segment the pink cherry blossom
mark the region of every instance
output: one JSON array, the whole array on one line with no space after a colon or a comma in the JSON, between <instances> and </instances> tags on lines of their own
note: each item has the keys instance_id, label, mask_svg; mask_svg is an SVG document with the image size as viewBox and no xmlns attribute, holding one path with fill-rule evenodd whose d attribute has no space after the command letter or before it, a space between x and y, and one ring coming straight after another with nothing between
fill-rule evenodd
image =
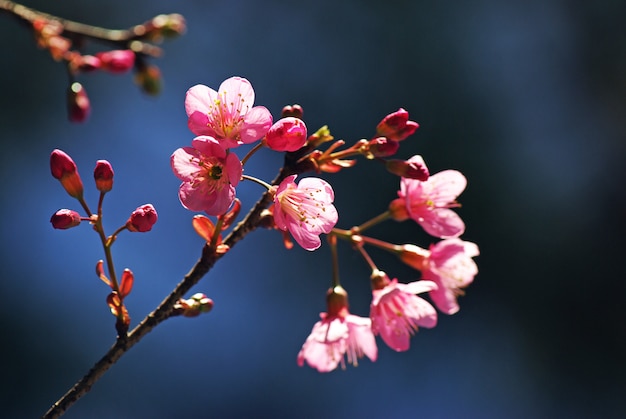
<instances>
[{"instance_id":1,"label":"pink cherry blossom","mask_svg":"<svg viewBox=\"0 0 626 419\"><path fill-rule=\"evenodd\" d=\"M375 335L379 334L385 343L392 349L396 351L405 351L409 349L411 335L418 330L418 326L433 328L437 322L437 313L430 303L414 294L436 291L437 286L434 282L421 280L407 284L400 283L395 279L390 281L385 274L386 284L383 289L374 289L370 312L372 323L372 330Z\"/></svg>"},{"instance_id":2,"label":"pink cherry blossom","mask_svg":"<svg viewBox=\"0 0 626 419\"><path fill-rule=\"evenodd\" d=\"M303 366L305 361L311 367L316 369L320 372L329 372L333 370L340 364L345 369L345 355L348 362L356 366L359 358L365 355L372 361L377 361L377 348L374 336L372 332L370 319L350 314L342 316L330 316L325 313L320 313L322 319L316 323L298 355L297 361L299 366Z\"/></svg>"},{"instance_id":3,"label":"pink cherry blossom","mask_svg":"<svg viewBox=\"0 0 626 419\"><path fill-rule=\"evenodd\" d=\"M471 284L478 271L477 265L472 258L479 255L478 246L474 243L457 239L447 239L430 246L429 255L422 263L422 279L433 281L438 285L437 289L431 290L429 295L439 310L447 314L453 314L459 311L457 296L462 295L464 288Z\"/></svg>"},{"instance_id":4,"label":"pink cherry blossom","mask_svg":"<svg viewBox=\"0 0 626 419\"><path fill-rule=\"evenodd\" d=\"M402 177L401 182L401 188L398 193L400 201L404 201L408 215L425 229L427 233L433 236L441 238L452 238L460 236L465 230L465 225L461 218L449 208L460 206L455 200L465 189L467 182L465 177L459 172L455 170L446 170L430 176L426 181ZM409 161L422 158L419 156L413 156Z\"/></svg>"},{"instance_id":5,"label":"pink cherry blossom","mask_svg":"<svg viewBox=\"0 0 626 419\"><path fill-rule=\"evenodd\" d=\"M338 214L333 204L334 194L332 187L325 181L319 178L309 177L302 179L298 185L294 181L297 175L290 175L282 181L275 192L273 213L276 226L283 231L289 231L297 242L306 250L314 250L320 247L321 243L319 235L323 233L329 233L338 221Z\"/></svg>"},{"instance_id":6,"label":"pink cherry blossom","mask_svg":"<svg viewBox=\"0 0 626 419\"><path fill-rule=\"evenodd\" d=\"M348 362L356 366L359 358L365 355L372 361L376 361L378 352L374 335L372 332L370 319L350 314L348 310L347 292L340 286L336 286L327 292L327 313L320 313L321 320L316 323L298 355L297 360L299 366L303 366L305 361L310 366L321 372L328 372L333 370L340 364L345 369L345 360L343 356L347 357Z\"/></svg>"},{"instance_id":7,"label":"pink cherry blossom","mask_svg":"<svg viewBox=\"0 0 626 419\"><path fill-rule=\"evenodd\" d=\"M179 200L185 208L195 211L204 211L210 215L221 215L229 208L235 198L235 187L241 178L242 170L241 162L235 154L227 151L217 140L209 136L198 136L192 142L192 146L177 149L171 156L171 166L175 174L182 182L179 191Z\"/></svg>"},{"instance_id":8,"label":"pink cherry blossom","mask_svg":"<svg viewBox=\"0 0 626 419\"><path fill-rule=\"evenodd\" d=\"M185 100L185 107L188 118L188 127L195 135L206 135L216 138L226 149L253 142L264 136L272 125L272 117L268 109L262 106L253 107L255 96L254 91L249 81L240 77L231 77L223 82L217 91L201 84L191 87L187 92Z\"/></svg>"}]
</instances>

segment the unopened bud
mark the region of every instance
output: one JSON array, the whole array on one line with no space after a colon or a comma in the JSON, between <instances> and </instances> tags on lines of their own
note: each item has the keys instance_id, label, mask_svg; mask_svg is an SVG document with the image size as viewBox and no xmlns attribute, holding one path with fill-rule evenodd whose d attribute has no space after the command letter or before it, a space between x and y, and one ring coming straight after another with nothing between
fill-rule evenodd
<instances>
[{"instance_id":1,"label":"unopened bud","mask_svg":"<svg viewBox=\"0 0 626 419\"><path fill-rule=\"evenodd\" d=\"M415 179L422 181L428 180L429 176L429 172L427 167L421 156L414 156L407 161L401 160L388 160L384 163L389 172L404 178Z\"/></svg>"},{"instance_id":2,"label":"unopened bud","mask_svg":"<svg viewBox=\"0 0 626 419\"><path fill-rule=\"evenodd\" d=\"M303 115L303 109L300 105L296 104L292 105L289 105L285 106L282 110L281 115L283 118L288 117L294 117L300 119L302 119Z\"/></svg>"},{"instance_id":3,"label":"unopened bud","mask_svg":"<svg viewBox=\"0 0 626 419\"><path fill-rule=\"evenodd\" d=\"M108 161L104 160L98 160L95 167L94 172L94 176L96 187L99 191L104 193L108 192L112 189L113 183L113 179L114 173L111 165Z\"/></svg>"},{"instance_id":4,"label":"unopened bud","mask_svg":"<svg viewBox=\"0 0 626 419\"><path fill-rule=\"evenodd\" d=\"M50 161L51 172L54 177L59 180L66 191L71 196L78 199L82 198L83 192L83 186L82 181L78 173L76 165L69 155L59 149L55 149L51 154Z\"/></svg>"},{"instance_id":5,"label":"unopened bud","mask_svg":"<svg viewBox=\"0 0 626 419\"><path fill-rule=\"evenodd\" d=\"M212 310L214 304L212 300L203 293L196 293L189 299L181 299L175 304L174 309L181 314L186 317L195 317L203 313L208 312Z\"/></svg>"},{"instance_id":6,"label":"unopened bud","mask_svg":"<svg viewBox=\"0 0 626 419\"><path fill-rule=\"evenodd\" d=\"M295 151L303 147L307 140L307 131L306 126L302 120L294 117L286 117L280 119L271 126L265 137L265 141L268 147L275 151L288 151L290 152Z\"/></svg>"},{"instance_id":7,"label":"unopened bud","mask_svg":"<svg viewBox=\"0 0 626 419\"><path fill-rule=\"evenodd\" d=\"M154 42L160 42L164 38L173 38L183 34L186 30L186 21L182 15L174 13L175 14L161 14L144 23L145 37Z\"/></svg>"},{"instance_id":8,"label":"unopened bud","mask_svg":"<svg viewBox=\"0 0 626 419\"><path fill-rule=\"evenodd\" d=\"M73 210L65 209L60 209L51 217L50 221L54 229L68 229L77 226L81 223L81 218L79 213Z\"/></svg>"},{"instance_id":9,"label":"unopened bud","mask_svg":"<svg viewBox=\"0 0 626 419\"><path fill-rule=\"evenodd\" d=\"M152 204L146 204L139 207L133 211L126 224L127 229L132 232L146 232L151 230L153 225L157 222L158 216L156 211Z\"/></svg>"},{"instance_id":10,"label":"unopened bud","mask_svg":"<svg viewBox=\"0 0 626 419\"><path fill-rule=\"evenodd\" d=\"M101 63L100 59L95 56L91 55L84 55L76 54L72 60L72 65L74 69L83 72L91 72L96 70L101 67Z\"/></svg>"},{"instance_id":11,"label":"unopened bud","mask_svg":"<svg viewBox=\"0 0 626 419\"><path fill-rule=\"evenodd\" d=\"M385 137L378 137L373 139L368 142L366 150L374 157L388 157L394 155L398 150L400 145L397 141L391 140Z\"/></svg>"},{"instance_id":12,"label":"unopened bud","mask_svg":"<svg viewBox=\"0 0 626 419\"><path fill-rule=\"evenodd\" d=\"M67 103L68 117L71 122L84 122L90 114L90 101L82 84L75 82L70 85L67 91Z\"/></svg>"},{"instance_id":13,"label":"unopened bud","mask_svg":"<svg viewBox=\"0 0 626 419\"><path fill-rule=\"evenodd\" d=\"M399 141L403 140L414 133L420 125L415 122L408 120L409 116L408 112L405 109L401 108L399 110L388 115L376 126L377 136L382 136L395 141Z\"/></svg>"},{"instance_id":14,"label":"unopened bud","mask_svg":"<svg viewBox=\"0 0 626 419\"><path fill-rule=\"evenodd\" d=\"M111 73L121 74L126 72L133 68L135 61L135 53L130 50L112 50L97 53L96 57L100 60L102 69Z\"/></svg>"}]
</instances>

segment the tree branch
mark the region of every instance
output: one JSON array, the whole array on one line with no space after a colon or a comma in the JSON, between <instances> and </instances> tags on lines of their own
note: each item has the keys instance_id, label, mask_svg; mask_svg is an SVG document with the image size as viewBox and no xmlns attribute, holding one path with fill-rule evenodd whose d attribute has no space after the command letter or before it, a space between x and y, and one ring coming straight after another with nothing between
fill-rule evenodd
<instances>
[{"instance_id":1,"label":"tree branch","mask_svg":"<svg viewBox=\"0 0 626 419\"><path fill-rule=\"evenodd\" d=\"M126 336L119 336L117 341L99 361L89 370L85 376L81 379L46 412L43 418L58 418L63 414L77 401L90 390L94 383L98 381L110 367L114 365L124 354L160 323L171 317L173 312L175 303L207 274L215 264L223 255L217 253L207 245L205 245L200 258L189 272L170 294L166 297L154 311L149 314ZM261 213L271 203L272 195L266 191L246 216L231 232L223 242L231 248L248 234L257 228L260 220ZM292 161L287 154L285 161L285 165L271 184L277 185L287 176L295 172L296 168L291 165Z\"/></svg>"}]
</instances>

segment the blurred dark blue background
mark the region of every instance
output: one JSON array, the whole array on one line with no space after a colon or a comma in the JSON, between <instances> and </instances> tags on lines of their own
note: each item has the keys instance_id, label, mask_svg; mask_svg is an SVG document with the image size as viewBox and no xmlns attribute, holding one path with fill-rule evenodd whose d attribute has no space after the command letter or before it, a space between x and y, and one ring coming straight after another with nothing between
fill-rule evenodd
<instances>
[{"instance_id":1,"label":"blurred dark blue background","mask_svg":"<svg viewBox=\"0 0 626 419\"><path fill-rule=\"evenodd\" d=\"M198 259L202 243L190 227L191 213L181 208L176 195L179 182L168 167L171 152L191 142L183 106L185 90L199 82L216 88L225 78L238 74L252 81L258 101L276 116L284 104L301 103L310 130L327 123L336 137L351 141L372 136L375 124L386 114L404 106L421 126L417 134L402 144L401 157L422 154L433 173L448 168L460 169L470 180L459 211L468 227L464 238L480 244L479 274L453 317L442 316L436 329L419 331L407 353L394 353L381 344L378 361L323 375L296 365L295 357L323 306L331 271L327 246L312 254L298 248L286 253L276 232L258 231L239 244L195 289L215 299L215 311L196 319L171 319L156 329L131 351L67 413L67 418L278 417L448 418L619 417L626 415L626 295L624 255L626 94L626 4L617 1L565 2L555 0L450 2L400 1L228 1L49 2L32 0L27 5L72 19L112 28L127 27L162 12L179 12L187 18L187 35L164 45L165 57L157 61L165 78L164 92L155 100L140 93L128 76L90 75L81 78L91 99L94 113L85 125L66 122L64 98L66 77L64 68L34 46L30 33L7 16L0 17L0 104L1 174L2 178L0 315L3 333L0 400L4 417L38 417L102 356L114 340L113 318L105 305L106 288L94 274L94 263L103 256L96 237L87 226L63 232L50 228L49 216L60 207L78 208L49 174L49 151L58 147L75 158L87 186L87 199L95 208L97 196L89 180L96 159L108 159L115 167L115 187L106 199L106 225L111 232L140 204L154 203L160 220L150 234L123 234L113 248L118 270L130 266L137 282L127 301L134 324L158 304ZM335 187L341 227L349 227L383 211L398 189L398 180L375 165L360 163L358 169L327 177ZM368 315L369 297L368 269L357 254L341 247L341 274L355 314ZM430 243L416 225L390 223L371 231L398 242ZM281 162L281 155L263 150L246 167L246 172L270 181ZM381 268L407 283L418 276L392 257L372 251ZM246 208L253 204L261 189L245 181L237 191Z\"/></svg>"}]
</instances>

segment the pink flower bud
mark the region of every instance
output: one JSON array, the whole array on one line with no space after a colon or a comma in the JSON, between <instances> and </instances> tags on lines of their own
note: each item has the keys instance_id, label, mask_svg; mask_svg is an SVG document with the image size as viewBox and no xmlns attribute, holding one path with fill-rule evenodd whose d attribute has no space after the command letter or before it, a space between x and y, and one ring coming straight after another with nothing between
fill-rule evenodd
<instances>
[{"instance_id":1,"label":"pink flower bud","mask_svg":"<svg viewBox=\"0 0 626 419\"><path fill-rule=\"evenodd\" d=\"M71 122L84 122L90 114L90 101L82 84L75 82L70 85L67 91L67 103L68 117Z\"/></svg>"},{"instance_id":2,"label":"pink flower bud","mask_svg":"<svg viewBox=\"0 0 626 419\"><path fill-rule=\"evenodd\" d=\"M54 229L68 229L76 226L81 223L81 218L79 213L75 211L67 209L60 209L51 217L50 221Z\"/></svg>"},{"instance_id":3,"label":"pink flower bud","mask_svg":"<svg viewBox=\"0 0 626 419\"><path fill-rule=\"evenodd\" d=\"M73 66L78 70L84 72L89 72L97 70L101 67L101 63L100 59L95 56L91 55L84 55L76 54L72 61Z\"/></svg>"},{"instance_id":4,"label":"pink flower bud","mask_svg":"<svg viewBox=\"0 0 626 419\"><path fill-rule=\"evenodd\" d=\"M127 229L132 232L146 232L151 230L153 225L157 222L158 216L156 211L152 204L146 204L137 208L131 215L128 220L126 224Z\"/></svg>"},{"instance_id":5,"label":"pink flower bud","mask_svg":"<svg viewBox=\"0 0 626 419\"><path fill-rule=\"evenodd\" d=\"M104 160L98 160L95 167L94 172L94 176L96 187L99 191L104 193L108 192L112 189L113 183L113 179L114 173L111 165L108 161Z\"/></svg>"},{"instance_id":6,"label":"pink flower bud","mask_svg":"<svg viewBox=\"0 0 626 419\"><path fill-rule=\"evenodd\" d=\"M367 150L375 157L388 157L394 155L397 151L399 147L399 143L397 141L391 140L385 137L378 137L369 141L367 145L368 146Z\"/></svg>"},{"instance_id":7,"label":"pink flower bud","mask_svg":"<svg viewBox=\"0 0 626 419\"><path fill-rule=\"evenodd\" d=\"M408 120L409 116L408 112L401 107L399 110L386 116L377 126L377 135L382 136L395 141L399 141L403 140L414 133L419 126L416 122Z\"/></svg>"},{"instance_id":8,"label":"pink flower bud","mask_svg":"<svg viewBox=\"0 0 626 419\"><path fill-rule=\"evenodd\" d=\"M295 105L288 105L284 107L283 108L281 114L282 117L293 117L297 118L302 119L303 115L303 110L301 106L297 104L293 104Z\"/></svg>"},{"instance_id":9,"label":"pink flower bud","mask_svg":"<svg viewBox=\"0 0 626 419\"><path fill-rule=\"evenodd\" d=\"M78 199L82 198L83 192L83 186L82 181L78 173L76 165L69 155L62 151L55 148L51 154L50 161L51 172L54 177L59 180L64 188L70 196Z\"/></svg>"},{"instance_id":10,"label":"pink flower bud","mask_svg":"<svg viewBox=\"0 0 626 419\"><path fill-rule=\"evenodd\" d=\"M307 142L307 132L306 127L303 121L294 117L286 117L279 120L271 126L265 137L265 141L268 147L275 151L295 151L301 148Z\"/></svg>"},{"instance_id":11,"label":"pink flower bud","mask_svg":"<svg viewBox=\"0 0 626 419\"><path fill-rule=\"evenodd\" d=\"M100 60L102 69L111 73L121 74L126 72L133 68L135 61L135 53L130 50L112 50L97 53L96 57Z\"/></svg>"},{"instance_id":12,"label":"pink flower bud","mask_svg":"<svg viewBox=\"0 0 626 419\"><path fill-rule=\"evenodd\" d=\"M421 156L415 155L409 161L399 160L389 160L385 162L386 167L389 172L405 178L414 179L421 181L426 181L429 177L429 172L427 167Z\"/></svg>"}]
</instances>

